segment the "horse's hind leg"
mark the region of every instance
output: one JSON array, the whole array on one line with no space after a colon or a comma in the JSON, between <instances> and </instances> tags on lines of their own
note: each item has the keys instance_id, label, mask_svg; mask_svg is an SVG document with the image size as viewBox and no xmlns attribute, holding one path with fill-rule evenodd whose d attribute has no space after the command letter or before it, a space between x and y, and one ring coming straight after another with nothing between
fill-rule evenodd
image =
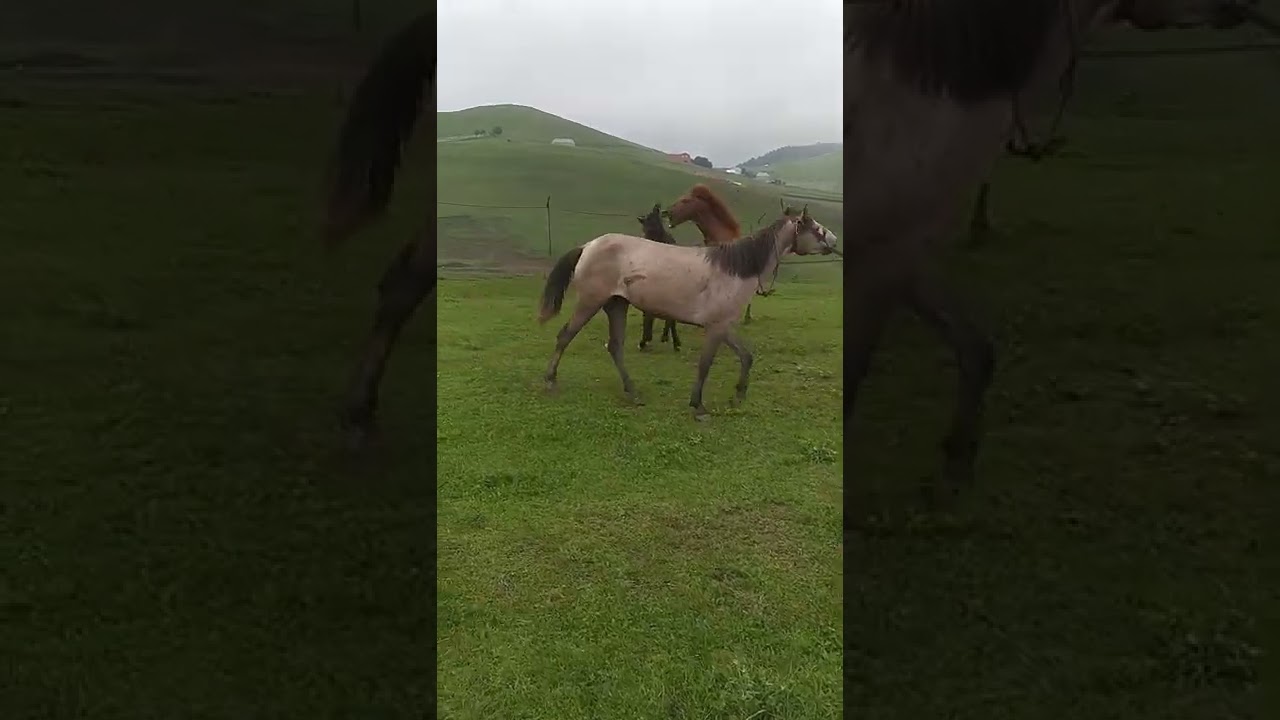
<instances>
[{"instance_id":1,"label":"horse's hind leg","mask_svg":"<svg viewBox=\"0 0 1280 720\"><path fill-rule=\"evenodd\" d=\"M342 421L345 427L357 433L356 442L363 442L374 429L379 387L389 355L405 323L423 300L435 288L436 276L434 267L426 261L435 257L430 243L425 239L405 245L388 266L379 284L379 300L374 319L373 329L363 356L354 373L342 415Z\"/></svg>"},{"instance_id":2,"label":"horse's hind leg","mask_svg":"<svg viewBox=\"0 0 1280 720\"><path fill-rule=\"evenodd\" d=\"M932 275L922 275L913 284L909 297L911 305L917 314L939 333L954 352L958 366L957 398L950 429L943 443L945 457L944 476L953 490L972 483L976 458L981 438L981 424L984 396L994 374L995 357L993 342L965 313L958 299Z\"/></svg>"},{"instance_id":3,"label":"horse's hind leg","mask_svg":"<svg viewBox=\"0 0 1280 720\"><path fill-rule=\"evenodd\" d=\"M559 363L565 350L582 328L596 313L601 308L599 304L580 298L571 317L558 333L555 348L549 361L545 376L547 390L552 390L556 389L558 368Z\"/></svg>"},{"instance_id":4,"label":"horse's hind leg","mask_svg":"<svg viewBox=\"0 0 1280 720\"><path fill-rule=\"evenodd\" d=\"M625 341L625 332L626 320L629 303L626 299L618 296L612 296L603 306L609 325L609 339L607 345L607 349L612 358L620 376L625 393L634 404L641 404L623 361L623 352Z\"/></svg>"},{"instance_id":5,"label":"horse's hind leg","mask_svg":"<svg viewBox=\"0 0 1280 720\"><path fill-rule=\"evenodd\" d=\"M648 313L644 313L642 321L642 337L638 349L642 351L646 350L648 345L652 342L653 334L654 316ZM666 342L667 338L667 333L665 327L661 338L662 342Z\"/></svg>"},{"instance_id":6,"label":"horse's hind leg","mask_svg":"<svg viewBox=\"0 0 1280 720\"><path fill-rule=\"evenodd\" d=\"M677 331L677 323L673 320L669 320L664 327L664 340L669 330L674 351L679 351L681 346Z\"/></svg>"},{"instance_id":7,"label":"horse's hind leg","mask_svg":"<svg viewBox=\"0 0 1280 720\"><path fill-rule=\"evenodd\" d=\"M748 303L742 323L744 325L750 324L752 320L751 311L751 305Z\"/></svg>"}]
</instances>

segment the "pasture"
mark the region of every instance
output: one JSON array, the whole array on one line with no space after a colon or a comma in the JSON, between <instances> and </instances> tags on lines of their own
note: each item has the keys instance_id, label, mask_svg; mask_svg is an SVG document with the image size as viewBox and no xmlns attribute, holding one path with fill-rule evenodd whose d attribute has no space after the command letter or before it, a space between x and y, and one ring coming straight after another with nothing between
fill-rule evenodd
<instances>
[{"instance_id":1,"label":"pasture","mask_svg":"<svg viewBox=\"0 0 1280 720\"><path fill-rule=\"evenodd\" d=\"M556 327L532 322L540 278L500 276L541 266L546 254L542 212L439 207L445 269L436 307L424 306L392 359L381 410L386 437L372 460L340 456L333 411L372 307L374 282L396 246L423 221L423 153L440 152L440 199L498 205L541 205L635 215L687 188L691 177L633 152L482 141L433 146L420 135L389 218L334 256L318 252L312 231L322 162L341 109L330 89L298 90L6 78L0 110L0 308L0 649L0 691L6 718L424 717L435 671L442 718L832 718L843 702L861 718L1253 718L1264 610L1275 601L1261 540L1280 465L1277 393L1280 233L1273 197L1280 173L1275 57L1244 55L1085 65L1066 125L1069 147L1047 163L1003 162L993 184L992 218L1007 238L954 260L957 276L996 333L1001 352L977 494L949 515L918 514L914 481L933 466L952 381L946 353L912 320L896 323L863 393L859 436L841 448L838 264L786 270L744 334L758 352L751 397L741 410L726 409L734 363L722 352L707 388L713 421L696 426L683 414L699 333L689 330L684 351L634 352L640 314L630 316L628 365L648 405L625 407L595 319L564 357L559 397L543 397L538 380ZM635 219L556 214L553 253ZM777 208L777 197L747 187L725 192L743 221ZM838 536L840 501L851 503L853 531ZM814 214L846 236L837 219L814 202ZM840 486L845 461L857 468L856 482Z\"/></svg>"},{"instance_id":2,"label":"pasture","mask_svg":"<svg viewBox=\"0 0 1280 720\"><path fill-rule=\"evenodd\" d=\"M695 329L678 356L667 344L639 353L640 312L632 310L628 330L627 366L647 404L637 408L624 404L616 371L603 346L607 336L603 315L591 322L565 354L557 396L544 395L542 377L562 316L539 328L533 320L543 277L442 280L437 307L437 400L440 710L444 717L745 717L762 710L769 717L833 717L839 713L841 648L840 293L838 264L802 266L794 259L781 273L779 294L755 303L756 321L746 333L757 354L750 399L742 408L728 409L738 364L728 349L721 353L706 390L712 422L693 423L686 408L700 339ZM437 145L438 196L442 201L535 207L552 194L553 206L602 215L552 211L553 255L608 231L640 232L634 217L675 199L701 177L653 152L528 108L497 107L443 114L436 134L448 137L467 127L503 126L502 137ZM440 206L440 262L447 270L500 272L521 262L547 265L545 211ZM762 213L780 214L776 193L718 184L746 227ZM812 202L815 214L840 232L839 206ZM695 228L676 229L681 244L701 244ZM551 137L578 139L578 148L550 147Z\"/></svg>"}]
</instances>

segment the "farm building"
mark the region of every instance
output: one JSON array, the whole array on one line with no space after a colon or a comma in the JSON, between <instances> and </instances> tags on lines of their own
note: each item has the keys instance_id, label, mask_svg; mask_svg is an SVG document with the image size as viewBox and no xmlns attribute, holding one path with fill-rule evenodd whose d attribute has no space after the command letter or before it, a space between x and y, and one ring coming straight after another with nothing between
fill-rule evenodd
<instances>
[{"instance_id":1,"label":"farm building","mask_svg":"<svg viewBox=\"0 0 1280 720\"><path fill-rule=\"evenodd\" d=\"M573 139L569 138L556 138L551 141L552 146L553 145L572 147L576 147L576 143Z\"/></svg>"},{"instance_id":2,"label":"farm building","mask_svg":"<svg viewBox=\"0 0 1280 720\"><path fill-rule=\"evenodd\" d=\"M668 153L666 158L677 162L688 163L692 164L692 157L686 151L681 153Z\"/></svg>"},{"instance_id":3,"label":"farm building","mask_svg":"<svg viewBox=\"0 0 1280 720\"><path fill-rule=\"evenodd\" d=\"M758 179L766 179L770 178L769 173L761 171L756 173L755 177Z\"/></svg>"},{"instance_id":4,"label":"farm building","mask_svg":"<svg viewBox=\"0 0 1280 720\"><path fill-rule=\"evenodd\" d=\"M731 167L724 171L730 174L741 175L743 170L739 167Z\"/></svg>"}]
</instances>

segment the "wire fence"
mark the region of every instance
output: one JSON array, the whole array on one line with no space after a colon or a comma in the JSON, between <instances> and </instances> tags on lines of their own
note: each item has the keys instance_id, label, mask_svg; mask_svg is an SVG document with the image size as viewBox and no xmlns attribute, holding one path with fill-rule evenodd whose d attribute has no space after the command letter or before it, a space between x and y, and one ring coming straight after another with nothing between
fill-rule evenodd
<instances>
[{"instance_id":1,"label":"wire fence","mask_svg":"<svg viewBox=\"0 0 1280 720\"><path fill-rule=\"evenodd\" d=\"M589 211L557 207L553 205L550 194L543 205L497 205L455 202L436 200L437 205L453 207L478 208L497 210L540 210L546 213L547 258L554 258L553 227L552 216L553 212L585 216L627 218L635 218L639 216L634 213L626 213ZM779 263L789 267L794 267L842 261L837 259L820 259L794 262ZM755 226L762 221L767 212L750 225L749 232L754 232Z\"/></svg>"}]
</instances>

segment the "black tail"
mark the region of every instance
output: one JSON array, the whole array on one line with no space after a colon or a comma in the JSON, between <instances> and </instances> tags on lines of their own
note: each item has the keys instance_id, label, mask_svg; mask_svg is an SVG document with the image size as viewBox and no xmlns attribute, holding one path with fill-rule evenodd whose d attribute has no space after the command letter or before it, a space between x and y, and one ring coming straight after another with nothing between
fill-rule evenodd
<instances>
[{"instance_id":1,"label":"black tail","mask_svg":"<svg viewBox=\"0 0 1280 720\"><path fill-rule=\"evenodd\" d=\"M544 323L560 311L568 287L573 277L576 266L584 250L584 246L579 246L569 251L558 260L548 276L542 297L538 322Z\"/></svg>"},{"instance_id":2,"label":"black tail","mask_svg":"<svg viewBox=\"0 0 1280 720\"><path fill-rule=\"evenodd\" d=\"M435 59L430 50L434 20L433 13L418 17L389 40L369 67L355 91L339 134L328 178L327 216L323 234L326 244L339 243L382 213L388 203L403 148L421 112L425 85L429 78L434 86Z\"/></svg>"}]
</instances>

